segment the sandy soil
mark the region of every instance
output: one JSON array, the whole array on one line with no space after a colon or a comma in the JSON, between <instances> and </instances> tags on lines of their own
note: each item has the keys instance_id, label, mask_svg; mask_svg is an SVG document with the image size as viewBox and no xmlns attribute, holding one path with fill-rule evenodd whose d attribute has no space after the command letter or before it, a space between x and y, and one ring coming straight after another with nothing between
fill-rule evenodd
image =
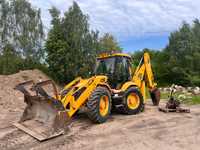
<instances>
[{"instance_id":1,"label":"sandy soil","mask_svg":"<svg viewBox=\"0 0 200 150\"><path fill-rule=\"evenodd\" d=\"M15 75L7 76L0 76L0 149L3 150L7 149L12 150L25 150L29 149L34 150L44 150L42 149L50 150L57 149L64 150L69 149L80 150L99 150L103 149L110 150L120 150L124 149L131 150L158 150L156 149L171 150L199 150L200 138L200 105L192 106L190 107L191 113L186 114L174 113L166 114L158 111L157 107L152 106L151 103L147 103L144 112L137 115L130 116L117 114L113 114L105 124L94 124L83 114L78 115L73 121L67 134L58 137L41 143L36 140L22 131L14 127L11 123L18 121L22 113L25 106L23 102L23 95L12 89L16 83L29 79L42 80L49 79L47 77L37 70L31 71L24 71ZM22 77L24 75L30 77Z\"/></svg>"}]
</instances>

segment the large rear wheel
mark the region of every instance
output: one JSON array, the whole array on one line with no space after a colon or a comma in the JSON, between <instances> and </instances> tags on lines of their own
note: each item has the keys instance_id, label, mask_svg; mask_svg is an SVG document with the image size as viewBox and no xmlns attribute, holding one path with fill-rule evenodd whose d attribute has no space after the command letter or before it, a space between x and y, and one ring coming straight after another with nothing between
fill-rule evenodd
<instances>
[{"instance_id":1,"label":"large rear wheel","mask_svg":"<svg viewBox=\"0 0 200 150\"><path fill-rule=\"evenodd\" d=\"M93 92L90 97L87 103L88 112L87 113L88 117L94 122L98 123L102 123L106 121L108 118L110 114L111 110L111 98L110 93L108 89L104 87L97 87Z\"/></svg>"},{"instance_id":2,"label":"large rear wheel","mask_svg":"<svg viewBox=\"0 0 200 150\"><path fill-rule=\"evenodd\" d=\"M144 104L142 95L138 89L134 87L132 87L128 89L125 93L125 95L122 102L122 105L118 108L120 112L126 114L131 115L139 113L139 112L143 111L144 107Z\"/></svg>"}]
</instances>

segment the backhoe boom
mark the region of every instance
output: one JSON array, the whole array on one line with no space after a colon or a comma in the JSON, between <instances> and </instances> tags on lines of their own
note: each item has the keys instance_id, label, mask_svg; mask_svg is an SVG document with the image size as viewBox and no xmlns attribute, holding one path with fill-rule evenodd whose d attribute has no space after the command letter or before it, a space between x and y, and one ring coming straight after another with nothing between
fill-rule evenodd
<instances>
[{"instance_id":1,"label":"backhoe boom","mask_svg":"<svg viewBox=\"0 0 200 150\"><path fill-rule=\"evenodd\" d=\"M154 77L151 64L150 57L148 53L146 51L140 61L139 65L137 67L132 79L135 84L139 87L145 101L146 99L146 86L149 88L151 95L155 90L158 91L156 87L157 85L158 84L154 82ZM156 93L158 97L160 96L159 92Z\"/></svg>"}]
</instances>

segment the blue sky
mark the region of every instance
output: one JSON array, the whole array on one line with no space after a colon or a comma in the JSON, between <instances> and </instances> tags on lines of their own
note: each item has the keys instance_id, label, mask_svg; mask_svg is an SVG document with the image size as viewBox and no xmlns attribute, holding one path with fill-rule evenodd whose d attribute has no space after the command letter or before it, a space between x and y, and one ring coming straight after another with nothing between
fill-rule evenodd
<instances>
[{"instance_id":1,"label":"blue sky","mask_svg":"<svg viewBox=\"0 0 200 150\"><path fill-rule=\"evenodd\" d=\"M162 35L154 35L148 36L150 35L145 35L141 37L137 38L138 37L127 38L126 40L120 41L119 40L121 47L123 47L124 51L127 52L132 52L136 50L141 50L145 48L155 49L156 50L160 50L166 46L168 42L168 34L164 34Z\"/></svg>"},{"instance_id":2,"label":"blue sky","mask_svg":"<svg viewBox=\"0 0 200 150\"><path fill-rule=\"evenodd\" d=\"M136 50L140 50L144 48L159 49L159 50L163 48L167 45L168 41L168 37L170 33L178 29L184 20L190 23L196 18L200 18L200 0L76 0L80 7L84 13L90 15L90 22L91 28L99 30L101 34L108 32L113 34L116 38L125 52L132 52ZM65 12L72 4L73 0L29 0L33 5L34 7L41 8L42 14L42 18L44 25L48 28L50 28L50 20L51 18L47 10L52 6L56 6L59 10L60 8L61 13Z\"/></svg>"}]
</instances>

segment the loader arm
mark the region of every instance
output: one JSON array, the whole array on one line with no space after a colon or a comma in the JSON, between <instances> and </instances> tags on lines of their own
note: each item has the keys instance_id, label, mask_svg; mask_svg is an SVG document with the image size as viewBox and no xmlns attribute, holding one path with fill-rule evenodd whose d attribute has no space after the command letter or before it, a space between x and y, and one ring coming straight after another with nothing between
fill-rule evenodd
<instances>
[{"instance_id":1,"label":"loader arm","mask_svg":"<svg viewBox=\"0 0 200 150\"><path fill-rule=\"evenodd\" d=\"M74 85L70 83L70 87L68 84L65 88L66 90L70 88L69 92L64 95L64 97L60 97L60 101L61 101L63 105L66 110L66 112L69 118L71 118L76 111L79 110L82 105L85 104L91 94L96 88L99 85L105 84L106 80L107 82L107 77L105 76L97 76L93 77L89 78L91 79L87 79L85 80L80 78L75 82L79 81L75 86L71 86ZM108 85L107 87L109 87Z\"/></svg>"},{"instance_id":2,"label":"loader arm","mask_svg":"<svg viewBox=\"0 0 200 150\"><path fill-rule=\"evenodd\" d=\"M154 81L154 77L151 64L150 59L150 57L148 53L146 51L140 61L139 65L137 67L132 79L135 84L139 87L144 99L145 102L146 100L146 87L148 87L150 91L151 92L155 90L157 85Z\"/></svg>"},{"instance_id":3,"label":"loader arm","mask_svg":"<svg viewBox=\"0 0 200 150\"><path fill-rule=\"evenodd\" d=\"M27 105L19 122L14 124L18 128L22 130L40 141L42 141L64 134L67 129L67 126L70 122L72 116L84 105L90 96L92 92L96 89L97 86L105 86L110 87L106 84L107 78L106 76L95 76L88 79L83 79L79 77L67 84L62 91L58 94L56 87L53 81L49 80L36 83L30 81L18 84L14 89L21 91L24 95L24 100ZM53 93L48 94L44 87L44 86L51 85L53 88Z\"/></svg>"}]
</instances>

